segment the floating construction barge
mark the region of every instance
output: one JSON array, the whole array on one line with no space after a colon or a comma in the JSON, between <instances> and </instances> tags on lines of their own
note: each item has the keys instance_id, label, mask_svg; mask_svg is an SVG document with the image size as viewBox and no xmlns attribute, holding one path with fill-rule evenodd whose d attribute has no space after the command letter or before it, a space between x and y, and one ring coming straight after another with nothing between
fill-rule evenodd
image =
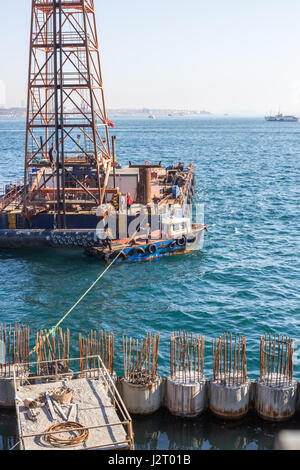
<instances>
[{"instance_id":1,"label":"floating construction barge","mask_svg":"<svg viewBox=\"0 0 300 470\"><path fill-rule=\"evenodd\" d=\"M61 1L32 0L32 7L29 66L24 180L5 184L0 192L0 248L35 247L92 247L96 244L95 230L101 218L101 208L108 207L114 212L116 230L112 238L117 241L129 237L128 228L143 210L149 217L143 221L151 225L153 212L160 223L163 216L184 209L185 205L191 202L194 194L195 178L193 164L178 163L165 168L161 163L131 164L122 168L117 159L115 137L110 138L109 127L115 127L106 115L99 49L93 0Z\"/></svg>"},{"instance_id":2,"label":"floating construction barge","mask_svg":"<svg viewBox=\"0 0 300 470\"><path fill-rule=\"evenodd\" d=\"M5 248L50 246L48 247L83 247L94 246L96 228L102 217L98 215L99 201L94 196L98 188L83 188L84 172L75 184L63 187L66 199L65 208L63 215L64 225L59 227L58 220L56 192L55 182L52 175L48 180L45 173L42 177L34 175L34 182L39 177L39 183L31 195L37 205L31 213L24 214L24 186L19 187L12 185L6 188L6 192L0 198L0 247ZM142 207L148 213L147 222L156 217L158 221L172 209L182 210L183 206L192 201L195 183L193 164L186 168L181 164L166 169L160 165L132 165L115 171L117 189L114 189L114 174L109 177L102 207L110 208L110 217L115 219L116 239L128 237L128 228L135 220L139 220ZM119 207L119 201L125 198L129 191L132 198L131 209ZM69 167L69 173L74 175L74 167ZM117 195L117 207L112 204L115 200ZM91 185L97 185L95 181Z\"/></svg>"}]
</instances>

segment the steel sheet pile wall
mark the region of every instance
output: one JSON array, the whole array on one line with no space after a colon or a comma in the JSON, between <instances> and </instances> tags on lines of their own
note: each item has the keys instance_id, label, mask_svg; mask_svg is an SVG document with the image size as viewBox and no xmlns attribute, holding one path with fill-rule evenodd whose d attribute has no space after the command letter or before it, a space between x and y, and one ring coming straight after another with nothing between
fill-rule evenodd
<instances>
[{"instance_id":1,"label":"steel sheet pile wall","mask_svg":"<svg viewBox=\"0 0 300 470\"><path fill-rule=\"evenodd\" d=\"M250 399L250 392L251 382L247 376L246 339L240 335L239 336L226 333L219 337L212 340L213 368L213 377L210 383L210 394L209 398L211 411L218 416L227 419L236 419L242 417L248 412Z\"/></svg>"},{"instance_id":2,"label":"steel sheet pile wall","mask_svg":"<svg viewBox=\"0 0 300 470\"><path fill-rule=\"evenodd\" d=\"M124 372L124 377L122 381L122 393L125 404L131 413L144 414L152 413L161 407L162 399L162 379L157 375L159 344L160 336L159 332L155 337L152 333L148 333L145 339L141 340L123 337L123 350Z\"/></svg>"},{"instance_id":3,"label":"steel sheet pile wall","mask_svg":"<svg viewBox=\"0 0 300 470\"><path fill-rule=\"evenodd\" d=\"M166 404L171 413L178 416L193 417L198 415L206 408L206 380L204 376L204 358L205 338L201 335L195 335L180 331L170 336L170 375L167 380Z\"/></svg>"},{"instance_id":4,"label":"steel sheet pile wall","mask_svg":"<svg viewBox=\"0 0 300 470\"><path fill-rule=\"evenodd\" d=\"M277 336L265 335L261 337L260 346L260 376L257 381L256 392L256 410L262 418L279 421L293 416L296 412L297 396L297 384L293 377L293 364L294 342L290 337Z\"/></svg>"}]
</instances>

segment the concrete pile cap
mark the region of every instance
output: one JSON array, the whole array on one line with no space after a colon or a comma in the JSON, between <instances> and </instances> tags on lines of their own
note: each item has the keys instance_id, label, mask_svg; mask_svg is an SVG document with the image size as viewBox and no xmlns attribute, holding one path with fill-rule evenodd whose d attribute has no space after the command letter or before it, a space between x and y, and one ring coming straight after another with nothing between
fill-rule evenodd
<instances>
[{"instance_id":1,"label":"concrete pile cap","mask_svg":"<svg viewBox=\"0 0 300 470\"><path fill-rule=\"evenodd\" d=\"M228 388L232 389L239 388L244 385L248 385L250 381L251 380L247 377L243 377L241 373L233 375L232 373L222 373L224 374L220 374L217 378L213 379L211 379L211 383L212 383L217 386Z\"/></svg>"},{"instance_id":2,"label":"concrete pile cap","mask_svg":"<svg viewBox=\"0 0 300 470\"><path fill-rule=\"evenodd\" d=\"M156 385L160 384L160 383L162 380L163 379L159 376L158 376L146 383L134 383L129 380L125 377L123 377L122 376L121 381L124 382L132 387L139 389L139 388L142 389L150 388Z\"/></svg>"},{"instance_id":3,"label":"concrete pile cap","mask_svg":"<svg viewBox=\"0 0 300 470\"><path fill-rule=\"evenodd\" d=\"M288 388L297 386L297 384L296 380L292 378L292 380L289 376L282 374L271 373L266 375L265 375L257 379L257 383L260 385L272 388Z\"/></svg>"},{"instance_id":4,"label":"concrete pile cap","mask_svg":"<svg viewBox=\"0 0 300 470\"><path fill-rule=\"evenodd\" d=\"M206 382L207 380L204 375L198 374L197 372L191 371L175 371L177 372L173 375L168 376L168 381L172 382L177 385L192 386L196 385L200 383Z\"/></svg>"}]
</instances>

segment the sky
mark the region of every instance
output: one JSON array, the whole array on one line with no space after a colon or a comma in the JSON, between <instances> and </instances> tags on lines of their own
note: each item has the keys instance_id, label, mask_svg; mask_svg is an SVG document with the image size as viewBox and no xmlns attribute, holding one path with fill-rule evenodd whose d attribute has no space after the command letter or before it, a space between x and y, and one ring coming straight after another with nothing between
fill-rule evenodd
<instances>
[{"instance_id":1,"label":"sky","mask_svg":"<svg viewBox=\"0 0 300 470\"><path fill-rule=\"evenodd\" d=\"M294 113L300 115L300 4L299 0L129 0L117 0L111 1L95 0L98 31L101 53L106 102L107 108L148 108L209 110L214 113L253 114L266 114L278 112L279 107L285 113ZM2 1L0 20L0 83L5 84L7 106L20 106L26 99L29 35L31 0Z\"/></svg>"}]
</instances>

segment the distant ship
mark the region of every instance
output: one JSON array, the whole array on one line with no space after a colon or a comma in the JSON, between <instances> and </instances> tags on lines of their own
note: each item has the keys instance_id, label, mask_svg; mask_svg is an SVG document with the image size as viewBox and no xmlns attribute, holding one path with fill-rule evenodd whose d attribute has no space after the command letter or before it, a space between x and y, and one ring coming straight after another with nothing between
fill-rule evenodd
<instances>
[{"instance_id":1,"label":"distant ship","mask_svg":"<svg viewBox=\"0 0 300 470\"><path fill-rule=\"evenodd\" d=\"M280 122L298 122L299 120L296 116L288 115L283 115L282 113L278 112L278 114L274 116L270 115L269 116L265 116L265 120L267 121Z\"/></svg>"}]
</instances>

